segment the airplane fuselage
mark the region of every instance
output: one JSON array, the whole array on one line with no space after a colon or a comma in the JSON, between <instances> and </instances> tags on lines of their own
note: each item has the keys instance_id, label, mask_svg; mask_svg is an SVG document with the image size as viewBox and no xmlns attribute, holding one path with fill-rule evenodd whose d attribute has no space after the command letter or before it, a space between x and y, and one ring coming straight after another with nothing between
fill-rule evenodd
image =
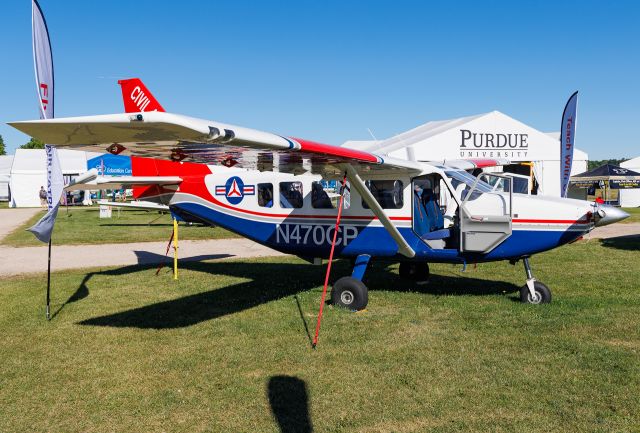
<instances>
[{"instance_id":1,"label":"airplane fuselage","mask_svg":"<svg viewBox=\"0 0 640 433\"><path fill-rule=\"evenodd\" d=\"M595 224L593 204L585 201L499 192L477 193L463 204L464 198L457 195L448 168L424 164L423 174L413 178L399 176L395 178L373 176L367 179L374 185L390 186L389 191L378 191L388 216L416 254L412 259L432 262L467 263L521 258L571 242L592 230ZM168 173L165 168L161 175L179 175L184 179L177 190L146 190L140 198L156 200L168 205L176 215L193 217L227 229L279 251L308 258L326 258L329 254L336 222L338 188L327 194L322 202L318 200L320 176L267 173L203 165L163 163L163 167L172 167L180 172ZM343 210L336 243L336 255L344 257L353 257L364 254L376 257L399 258L397 244L354 189L350 193L350 206ZM425 230L417 221L430 209L439 208L441 218L450 206L454 208L447 228L435 227ZM434 204L425 203L416 196L416 185L425 182L439 192ZM443 239L427 239L437 230L448 231Z\"/></svg>"}]
</instances>

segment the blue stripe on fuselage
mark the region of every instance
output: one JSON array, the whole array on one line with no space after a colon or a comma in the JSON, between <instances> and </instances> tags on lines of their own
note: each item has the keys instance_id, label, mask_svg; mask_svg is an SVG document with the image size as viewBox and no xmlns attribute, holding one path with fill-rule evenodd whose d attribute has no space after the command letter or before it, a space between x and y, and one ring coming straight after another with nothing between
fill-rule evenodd
<instances>
[{"instance_id":1,"label":"blue stripe on fuselage","mask_svg":"<svg viewBox=\"0 0 640 433\"><path fill-rule=\"evenodd\" d=\"M315 221L302 222L294 217L275 223L245 219L229 215L198 203L182 202L171 206L179 216L183 212L222 227L279 251L290 254L313 257L328 257L335 224ZM400 226L399 231L416 253L416 258L434 262L449 262L454 263L502 260L529 255L548 250L576 239L585 233L580 231L557 231L513 230L512 235L488 254L463 254L453 249L433 250L417 237L411 228ZM397 245L383 226L350 225L341 227L336 245L336 254L342 256L356 256L362 254L368 254L375 257L393 257L397 255Z\"/></svg>"}]
</instances>

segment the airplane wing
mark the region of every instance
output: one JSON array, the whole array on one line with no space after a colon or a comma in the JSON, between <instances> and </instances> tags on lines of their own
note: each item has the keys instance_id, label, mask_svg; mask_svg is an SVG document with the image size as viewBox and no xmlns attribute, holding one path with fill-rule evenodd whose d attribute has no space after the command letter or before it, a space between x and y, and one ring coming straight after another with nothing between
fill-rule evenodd
<instances>
[{"instance_id":1,"label":"airplane wing","mask_svg":"<svg viewBox=\"0 0 640 433\"><path fill-rule=\"evenodd\" d=\"M220 164L264 171L275 171L297 174L309 172L327 177L340 175L345 172L339 166L346 163L352 165L358 173L394 172L417 173L421 172L420 163L396 158L383 157L373 153L319 143L196 118L163 112L146 112L137 114L127 113L82 117L60 118L9 123L14 127L32 136L61 148L119 153L180 161L184 160L210 164Z\"/></svg>"},{"instance_id":2,"label":"airplane wing","mask_svg":"<svg viewBox=\"0 0 640 433\"><path fill-rule=\"evenodd\" d=\"M274 171L296 174L309 172L326 177L339 177L346 172L351 182L361 193L373 212L380 220L398 245L398 252L408 257L414 257L415 253L366 187L360 175L385 174L419 174L423 170L419 162L379 156L373 153L299 139L216 122L163 112L155 111L134 114L128 113L83 117L59 118L9 123L14 127L49 144L64 148L99 151L105 150L114 154L120 153L179 161L187 160L207 164L220 164L230 167L234 166L263 171Z\"/></svg>"},{"instance_id":3,"label":"airplane wing","mask_svg":"<svg viewBox=\"0 0 640 433\"><path fill-rule=\"evenodd\" d=\"M155 185L167 187L167 186L178 185L182 182L182 178L175 176L102 176L98 175L98 171L94 168L79 176L72 182L64 188L65 191L84 190L111 189L131 188L136 187Z\"/></svg>"}]
</instances>

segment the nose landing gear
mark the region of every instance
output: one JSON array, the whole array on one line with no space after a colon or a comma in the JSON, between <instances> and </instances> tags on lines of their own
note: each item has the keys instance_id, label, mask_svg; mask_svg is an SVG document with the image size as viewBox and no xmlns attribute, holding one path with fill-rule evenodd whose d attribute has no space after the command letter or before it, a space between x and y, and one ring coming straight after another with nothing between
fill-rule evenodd
<instances>
[{"instance_id":1,"label":"nose landing gear","mask_svg":"<svg viewBox=\"0 0 640 433\"><path fill-rule=\"evenodd\" d=\"M527 278L526 283L520 290L520 300L524 303L535 304L550 303L552 299L551 291L548 287L534 278L532 274L529 262L529 258L525 257L523 261Z\"/></svg>"}]
</instances>

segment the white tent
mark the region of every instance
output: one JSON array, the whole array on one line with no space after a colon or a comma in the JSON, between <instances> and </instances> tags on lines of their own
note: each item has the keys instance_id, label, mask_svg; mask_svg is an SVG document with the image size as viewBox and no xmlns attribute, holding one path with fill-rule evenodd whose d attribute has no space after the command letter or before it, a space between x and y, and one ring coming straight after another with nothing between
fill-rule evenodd
<instances>
[{"instance_id":1,"label":"white tent","mask_svg":"<svg viewBox=\"0 0 640 433\"><path fill-rule=\"evenodd\" d=\"M622 207L640 207L640 189L619 189L619 202ZM640 157L637 157L630 160L621 163L620 167L626 168L640 173Z\"/></svg>"},{"instance_id":2,"label":"white tent","mask_svg":"<svg viewBox=\"0 0 640 433\"><path fill-rule=\"evenodd\" d=\"M40 206L40 202L38 194L41 186L46 186L46 154L44 150L40 149L17 149L14 158L10 176L11 200L10 207L36 207ZM86 157L86 152L59 149L58 151L62 172L64 176L75 176L87 170Z\"/></svg>"},{"instance_id":3,"label":"white tent","mask_svg":"<svg viewBox=\"0 0 640 433\"><path fill-rule=\"evenodd\" d=\"M489 158L505 158L515 162L532 162L536 179L539 183L538 194L560 196L560 150L559 133L544 133L498 111L450 120L432 121L383 141L355 141L344 143L345 146L400 158L408 158L411 152L417 161L444 161L452 159ZM588 155L579 149L575 149L571 175L586 171Z\"/></svg>"},{"instance_id":4,"label":"white tent","mask_svg":"<svg viewBox=\"0 0 640 433\"><path fill-rule=\"evenodd\" d=\"M14 155L2 155L0 158L0 201L9 201L9 185L11 166L12 166Z\"/></svg>"}]
</instances>

